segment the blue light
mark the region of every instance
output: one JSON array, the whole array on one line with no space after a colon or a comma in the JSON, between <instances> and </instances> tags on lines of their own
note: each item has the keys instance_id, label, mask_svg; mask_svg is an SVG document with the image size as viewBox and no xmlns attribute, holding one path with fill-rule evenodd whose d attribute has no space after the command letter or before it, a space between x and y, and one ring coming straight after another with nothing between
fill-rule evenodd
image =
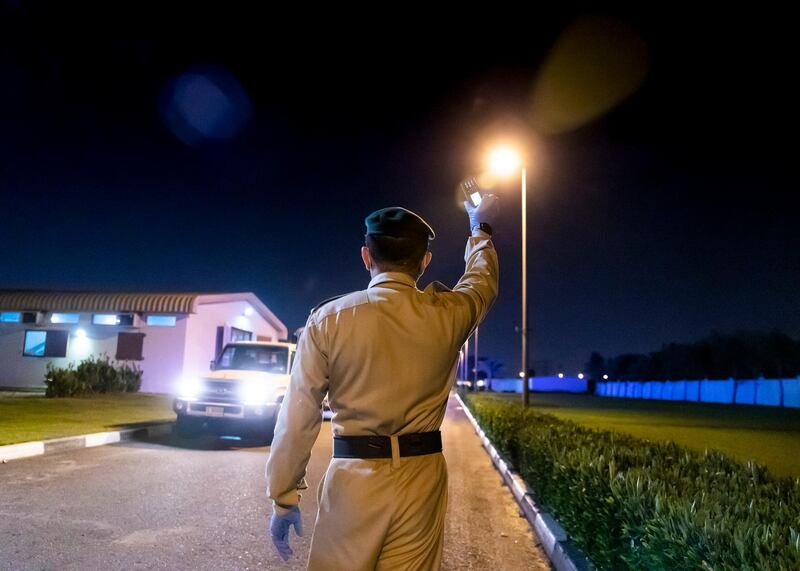
<instances>
[{"instance_id":1,"label":"blue light","mask_svg":"<svg viewBox=\"0 0 800 571\"><path fill-rule=\"evenodd\" d=\"M5 323L19 323L21 319L21 312L2 312L0 315L0 322Z\"/></svg>"},{"instance_id":2,"label":"blue light","mask_svg":"<svg viewBox=\"0 0 800 571\"><path fill-rule=\"evenodd\" d=\"M176 326L176 316L162 315L150 315L146 317L146 322L148 326Z\"/></svg>"}]
</instances>

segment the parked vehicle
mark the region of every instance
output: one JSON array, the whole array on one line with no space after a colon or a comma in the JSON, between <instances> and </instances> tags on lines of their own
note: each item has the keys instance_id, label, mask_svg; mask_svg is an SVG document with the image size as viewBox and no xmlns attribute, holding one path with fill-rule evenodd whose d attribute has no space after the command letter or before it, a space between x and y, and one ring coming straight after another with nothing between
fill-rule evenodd
<instances>
[{"instance_id":1,"label":"parked vehicle","mask_svg":"<svg viewBox=\"0 0 800 571\"><path fill-rule=\"evenodd\" d=\"M172 407L177 414L176 430L181 437L194 437L208 431L218 434L246 436L271 441L279 409L289 383L290 372L296 349L295 344L283 342L235 342L227 345L217 359L211 363L211 373L204 377L184 379L180 384Z\"/></svg>"}]
</instances>

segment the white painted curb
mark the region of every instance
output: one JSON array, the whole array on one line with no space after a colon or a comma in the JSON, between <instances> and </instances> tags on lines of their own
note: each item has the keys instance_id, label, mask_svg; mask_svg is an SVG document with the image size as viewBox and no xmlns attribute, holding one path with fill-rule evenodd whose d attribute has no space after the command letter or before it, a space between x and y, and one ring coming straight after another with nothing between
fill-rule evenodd
<instances>
[{"instance_id":1,"label":"white painted curb","mask_svg":"<svg viewBox=\"0 0 800 571\"><path fill-rule=\"evenodd\" d=\"M29 442L4 446L0 448L0 461L12 460L22 458L44 454L44 443L40 441L38 442Z\"/></svg>"},{"instance_id":2,"label":"white painted curb","mask_svg":"<svg viewBox=\"0 0 800 571\"><path fill-rule=\"evenodd\" d=\"M472 425L494 465L501 475L505 483L511 491L531 527L539 538L546 554L557 571L584 571L593 570L594 566L582 552L570 542L566 533L551 515L540 510L533 500L528 486L518 474L512 471L507 463L500 455L491 443L459 395L455 393L456 398Z\"/></svg>"},{"instance_id":3,"label":"white painted curb","mask_svg":"<svg viewBox=\"0 0 800 571\"><path fill-rule=\"evenodd\" d=\"M120 432L102 432L100 433L89 434L85 435L85 447L92 447L115 443L120 441Z\"/></svg>"},{"instance_id":4,"label":"white painted curb","mask_svg":"<svg viewBox=\"0 0 800 571\"><path fill-rule=\"evenodd\" d=\"M4 463L13 460L51 454L76 449L113 444L139 436L153 437L171 432L173 423L169 421L160 421L149 425L116 431L96 433L61 438L42 441L36 441L0 446L0 462Z\"/></svg>"}]
</instances>

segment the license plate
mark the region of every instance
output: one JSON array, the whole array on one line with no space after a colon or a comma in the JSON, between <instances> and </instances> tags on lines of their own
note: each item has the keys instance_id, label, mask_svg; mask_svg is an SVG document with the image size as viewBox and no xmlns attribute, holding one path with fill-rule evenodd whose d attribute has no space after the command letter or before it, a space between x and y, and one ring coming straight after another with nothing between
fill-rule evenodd
<instances>
[{"instance_id":1,"label":"license plate","mask_svg":"<svg viewBox=\"0 0 800 571\"><path fill-rule=\"evenodd\" d=\"M206 415L209 416L223 416L224 414L224 407L212 406L207 406L206 409Z\"/></svg>"}]
</instances>

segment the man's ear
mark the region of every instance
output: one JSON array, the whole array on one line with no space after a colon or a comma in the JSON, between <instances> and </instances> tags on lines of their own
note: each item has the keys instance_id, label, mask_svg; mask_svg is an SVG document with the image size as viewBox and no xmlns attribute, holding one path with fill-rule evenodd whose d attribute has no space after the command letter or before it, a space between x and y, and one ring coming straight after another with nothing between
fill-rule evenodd
<instances>
[{"instance_id":1,"label":"man's ear","mask_svg":"<svg viewBox=\"0 0 800 571\"><path fill-rule=\"evenodd\" d=\"M361 246L361 257L367 271L370 272L372 268L372 261L371 256L369 250L366 246Z\"/></svg>"},{"instance_id":2,"label":"man's ear","mask_svg":"<svg viewBox=\"0 0 800 571\"><path fill-rule=\"evenodd\" d=\"M420 276L422 275L430 263L432 259L432 252L428 250L423 257L420 267Z\"/></svg>"}]
</instances>

